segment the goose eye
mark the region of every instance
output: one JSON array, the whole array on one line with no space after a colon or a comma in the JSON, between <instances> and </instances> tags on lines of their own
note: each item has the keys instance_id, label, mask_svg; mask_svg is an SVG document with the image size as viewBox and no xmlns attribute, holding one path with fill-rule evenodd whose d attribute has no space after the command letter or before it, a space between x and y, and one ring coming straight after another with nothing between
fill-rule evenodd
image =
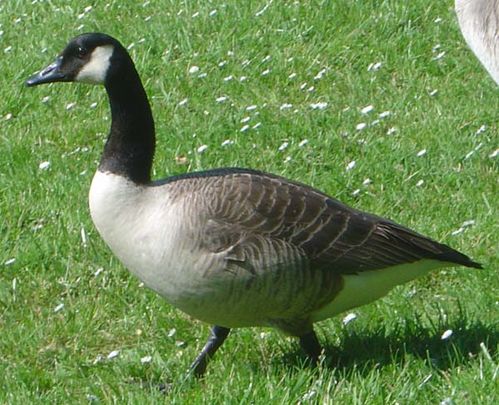
<instances>
[{"instance_id":1,"label":"goose eye","mask_svg":"<svg viewBox=\"0 0 499 405\"><path fill-rule=\"evenodd\" d=\"M80 46L80 47L77 48L77 55L79 58L83 58L87 53L88 52L85 48Z\"/></svg>"}]
</instances>

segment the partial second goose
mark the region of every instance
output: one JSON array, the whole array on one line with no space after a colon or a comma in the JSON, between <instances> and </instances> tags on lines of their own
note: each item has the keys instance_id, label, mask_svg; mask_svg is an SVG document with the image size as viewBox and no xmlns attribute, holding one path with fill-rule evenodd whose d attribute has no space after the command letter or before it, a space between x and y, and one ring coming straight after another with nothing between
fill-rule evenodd
<instances>
[{"instance_id":1,"label":"partial second goose","mask_svg":"<svg viewBox=\"0 0 499 405\"><path fill-rule=\"evenodd\" d=\"M211 336L191 367L195 375L203 375L209 360L227 337L231 327L271 326L298 338L303 349L313 361L322 353L312 324L382 297L394 287L438 268L458 265L477 268L482 266L455 250L386 219L354 209L311 187L279 176L248 169L225 168L187 174L156 181L150 180L155 146L154 122L147 97L133 62L126 50L116 39L102 33L90 33L78 36L70 41L54 63L27 81L28 86L54 82L84 82L104 85L108 94L112 118L111 128L98 169L92 181L89 200L92 219L98 231L111 250L130 271L170 303L193 317L213 325Z\"/></svg>"},{"instance_id":2,"label":"partial second goose","mask_svg":"<svg viewBox=\"0 0 499 405\"><path fill-rule=\"evenodd\" d=\"M499 0L455 0L455 8L461 30L466 41L472 50L494 80L499 84Z\"/></svg>"}]
</instances>

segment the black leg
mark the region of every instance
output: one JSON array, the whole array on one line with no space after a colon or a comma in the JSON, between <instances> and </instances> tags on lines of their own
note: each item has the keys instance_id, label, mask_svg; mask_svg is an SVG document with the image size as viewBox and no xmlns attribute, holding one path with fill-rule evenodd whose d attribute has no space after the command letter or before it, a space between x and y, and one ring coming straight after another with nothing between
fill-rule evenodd
<instances>
[{"instance_id":1,"label":"black leg","mask_svg":"<svg viewBox=\"0 0 499 405\"><path fill-rule=\"evenodd\" d=\"M319 358L322 352L322 348L320 344L314 331L312 331L306 334L299 337L300 341L300 345L310 360L314 363L318 363Z\"/></svg>"},{"instance_id":2,"label":"black leg","mask_svg":"<svg viewBox=\"0 0 499 405\"><path fill-rule=\"evenodd\" d=\"M230 332L229 328L218 326L213 326L210 336L207 341L201 352L191 366L191 370L196 377L202 377L205 373L208 361L212 358L214 354L224 342Z\"/></svg>"}]
</instances>

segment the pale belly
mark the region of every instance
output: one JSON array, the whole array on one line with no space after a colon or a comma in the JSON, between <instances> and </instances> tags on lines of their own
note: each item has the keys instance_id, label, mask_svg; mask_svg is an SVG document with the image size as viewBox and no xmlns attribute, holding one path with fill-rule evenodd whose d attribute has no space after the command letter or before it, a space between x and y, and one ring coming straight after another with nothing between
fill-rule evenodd
<instances>
[{"instance_id":1,"label":"pale belly","mask_svg":"<svg viewBox=\"0 0 499 405\"><path fill-rule=\"evenodd\" d=\"M444 262L431 260L422 260L417 262L395 266L386 269L370 271L357 274L343 276L343 287L333 301L311 314L311 320L314 322L326 319L339 314L350 309L370 303L384 296L395 287L402 284L427 274L434 269L445 266Z\"/></svg>"}]
</instances>

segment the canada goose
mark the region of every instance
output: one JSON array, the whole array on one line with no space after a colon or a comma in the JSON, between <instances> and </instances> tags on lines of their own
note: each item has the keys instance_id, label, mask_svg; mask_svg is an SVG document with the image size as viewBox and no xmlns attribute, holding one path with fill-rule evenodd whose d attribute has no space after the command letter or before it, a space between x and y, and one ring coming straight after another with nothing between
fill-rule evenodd
<instances>
[{"instance_id":1,"label":"canada goose","mask_svg":"<svg viewBox=\"0 0 499 405\"><path fill-rule=\"evenodd\" d=\"M449 247L434 241L391 221L349 207L313 188L278 176L248 169L224 168L176 176L153 182L150 175L155 146L154 124L148 100L135 66L125 48L115 39L105 34L91 33L74 37L51 65L27 80L27 85L67 81L104 84L109 98L112 118L111 128L98 169L92 181L89 198L91 216L98 231L113 252L130 271L169 302L191 316L213 325L211 336L190 369L199 376L204 373L208 361L224 341L232 327L271 326L298 338L301 346L310 359L317 360L322 349L313 330L313 323L382 297L394 287L437 268L456 265L481 268L479 264Z\"/></svg>"},{"instance_id":2,"label":"canada goose","mask_svg":"<svg viewBox=\"0 0 499 405\"><path fill-rule=\"evenodd\" d=\"M499 84L499 4L499 0L455 0L455 7L459 23L463 36L470 47L495 81Z\"/></svg>"}]
</instances>

